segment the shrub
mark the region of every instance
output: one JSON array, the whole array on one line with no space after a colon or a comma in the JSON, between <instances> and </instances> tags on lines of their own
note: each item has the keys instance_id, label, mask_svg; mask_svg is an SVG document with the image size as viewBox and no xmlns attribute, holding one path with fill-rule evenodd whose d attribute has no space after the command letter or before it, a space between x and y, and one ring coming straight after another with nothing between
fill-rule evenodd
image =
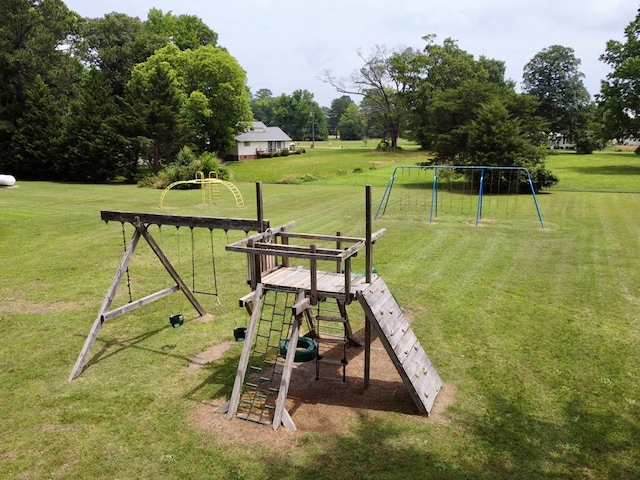
<instances>
[{"instance_id":1,"label":"shrub","mask_svg":"<svg viewBox=\"0 0 640 480\"><path fill-rule=\"evenodd\" d=\"M390 149L391 145L388 139L384 138L377 144L376 150L382 151Z\"/></svg>"},{"instance_id":2,"label":"shrub","mask_svg":"<svg viewBox=\"0 0 640 480\"><path fill-rule=\"evenodd\" d=\"M591 131L584 130L576 134L575 142L576 144L576 153L581 154L591 154L597 147L597 141Z\"/></svg>"},{"instance_id":3,"label":"shrub","mask_svg":"<svg viewBox=\"0 0 640 480\"><path fill-rule=\"evenodd\" d=\"M213 153L205 152L198 156L188 147L183 147L176 157L176 161L168 165L156 175L151 175L144 178L138 182L138 186L163 189L175 182L194 180L198 172L202 172L205 178L208 178L211 172L216 172L216 177L221 180L229 180L229 171L222 167L218 159ZM200 188L200 184L183 184L174 187L178 189L191 189Z\"/></svg>"},{"instance_id":4,"label":"shrub","mask_svg":"<svg viewBox=\"0 0 640 480\"><path fill-rule=\"evenodd\" d=\"M313 175L309 174L302 175L288 175L283 177L278 183L285 184L300 184L315 181L319 179Z\"/></svg>"}]
</instances>

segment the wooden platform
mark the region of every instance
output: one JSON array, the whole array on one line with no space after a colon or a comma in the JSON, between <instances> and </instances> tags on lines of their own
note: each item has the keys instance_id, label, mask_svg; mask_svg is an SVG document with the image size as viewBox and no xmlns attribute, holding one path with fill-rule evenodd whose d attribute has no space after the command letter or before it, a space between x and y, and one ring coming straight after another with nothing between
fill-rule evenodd
<instances>
[{"instance_id":1,"label":"wooden platform","mask_svg":"<svg viewBox=\"0 0 640 480\"><path fill-rule=\"evenodd\" d=\"M319 271L317 274L317 291L319 296L331 298L343 299L347 303L356 298L357 292L366 288L367 284L365 275L351 274L350 292L345 292L345 279L344 274L338 273ZM300 267L288 268L280 268L266 275L262 279L262 284L267 288L278 288L296 291L304 289L308 296L312 289L311 280L312 276L310 270ZM372 282L376 279L378 275L372 274Z\"/></svg>"}]
</instances>

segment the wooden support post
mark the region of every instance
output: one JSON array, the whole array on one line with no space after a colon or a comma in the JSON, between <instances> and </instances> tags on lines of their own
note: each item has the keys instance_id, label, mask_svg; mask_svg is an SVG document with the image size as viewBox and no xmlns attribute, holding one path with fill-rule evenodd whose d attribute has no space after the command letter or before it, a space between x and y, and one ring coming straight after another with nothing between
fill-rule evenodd
<instances>
[{"instance_id":1,"label":"wooden support post","mask_svg":"<svg viewBox=\"0 0 640 480\"><path fill-rule=\"evenodd\" d=\"M350 305L351 301L351 257L347 257L344 262L344 285L345 303Z\"/></svg>"},{"instance_id":2,"label":"wooden support post","mask_svg":"<svg viewBox=\"0 0 640 480\"><path fill-rule=\"evenodd\" d=\"M257 218L259 226L258 234L264 232L263 221L263 205L262 190L262 186L261 182L256 182L256 191L257 213Z\"/></svg>"},{"instance_id":3,"label":"wooden support post","mask_svg":"<svg viewBox=\"0 0 640 480\"><path fill-rule=\"evenodd\" d=\"M369 285L372 280L373 261L372 230L372 220L371 189L371 185L366 185L366 237L365 241L366 255L366 281ZM371 323L367 315L365 318L365 341L364 364L364 388L368 388L370 384L371 347Z\"/></svg>"},{"instance_id":4,"label":"wooden support post","mask_svg":"<svg viewBox=\"0 0 640 480\"><path fill-rule=\"evenodd\" d=\"M283 422L285 427L293 431L297 430L290 416L283 418L291 376L299 334L299 330L302 319L302 311L296 315L293 323L289 340L289 345L286 356L274 414L272 426L275 431ZM298 301L295 308L301 308L304 304L308 307L309 303L305 301L303 289L298 292Z\"/></svg>"},{"instance_id":5,"label":"wooden support post","mask_svg":"<svg viewBox=\"0 0 640 480\"><path fill-rule=\"evenodd\" d=\"M77 360L68 380L70 382L82 372L90 351L96 339L104 320L104 315L108 310L114 299L118 288L127 270L131 258L140 238L140 233L136 228L129 243L109 289L104 299L101 307Z\"/></svg>"},{"instance_id":6,"label":"wooden support post","mask_svg":"<svg viewBox=\"0 0 640 480\"><path fill-rule=\"evenodd\" d=\"M316 305L318 300L317 281L317 260L313 256L316 252L316 245L312 244L309 251L312 256L310 259L310 295L310 300L312 305Z\"/></svg>"},{"instance_id":7,"label":"wooden support post","mask_svg":"<svg viewBox=\"0 0 640 480\"><path fill-rule=\"evenodd\" d=\"M226 406L227 419L231 419L236 414L238 407L248 363L253 345L253 341L256 331L259 318L260 318L262 297L263 293L262 288L262 284L258 284L254 293L254 298L253 303L255 307L247 327L245 339L241 354L232 392L231 398Z\"/></svg>"},{"instance_id":8,"label":"wooden support post","mask_svg":"<svg viewBox=\"0 0 640 480\"><path fill-rule=\"evenodd\" d=\"M371 185L367 185L366 188L366 244L366 282L370 284L372 280L373 260L372 228L372 210Z\"/></svg>"},{"instance_id":9,"label":"wooden support post","mask_svg":"<svg viewBox=\"0 0 640 480\"><path fill-rule=\"evenodd\" d=\"M341 273L342 265L342 264L341 260L337 260L336 263L336 273ZM337 239L336 244L336 249L341 251L342 247L342 241ZM337 237L341 237L341 232L339 231L335 233Z\"/></svg>"},{"instance_id":10,"label":"wooden support post","mask_svg":"<svg viewBox=\"0 0 640 480\"><path fill-rule=\"evenodd\" d=\"M286 268L290 267L290 260L288 256L283 256L282 259L282 266ZM289 238L285 236L281 236L281 244L284 245L289 245ZM286 231L286 227L281 228L281 232L285 232Z\"/></svg>"},{"instance_id":11,"label":"wooden support post","mask_svg":"<svg viewBox=\"0 0 640 480\"><path fill-rule=\"evenodd\" d=\"M371 354L371 323L368 317L369 316L365 316L365 335L364 368L364 388L367 389L370 385L370 376Z\"/></svg>"},{"instance_id":12,"label":"wooden support post","mask_svg":"<svg viewBox=\"0 0 640 480\"><path fill-rule=\"evenodd\" d=\"M252 254L250 258L253 264L252 267L253 270L251 283L254 290L262 281L262 273L261 269L262 265L261 259L261 255L257 254ZM253 249L254 246L254 240L250 240L248 246Z\"/></svg>"}]
</instances>

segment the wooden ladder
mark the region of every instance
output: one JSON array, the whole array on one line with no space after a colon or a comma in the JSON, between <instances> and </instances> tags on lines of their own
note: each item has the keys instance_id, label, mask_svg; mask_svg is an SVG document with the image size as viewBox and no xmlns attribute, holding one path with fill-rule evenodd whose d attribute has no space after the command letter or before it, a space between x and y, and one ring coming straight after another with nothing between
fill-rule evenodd
<instances>
[{"instance_id":1,"label":"wooden ladder","mask_svg":"<svg viewBox=\"0 0 640 480\"><path fill-rule=\"evenodd\" d=\"M320 370L322 364L334 364L342 366L342 381L346 382L346 366L348 363L346 356L346 349L348 345L361 346L361 343L354 337L349 320L345 303L338 299L334 299L336 303L335 307L328 305L329 299L326 299L308 310L313 332L318 342L318 354L316 358L316 380L320 380ZM334 355L330 357L330 353L334 348L342 346L342 358L338 361Z\"/></svg>"}]
</instances>

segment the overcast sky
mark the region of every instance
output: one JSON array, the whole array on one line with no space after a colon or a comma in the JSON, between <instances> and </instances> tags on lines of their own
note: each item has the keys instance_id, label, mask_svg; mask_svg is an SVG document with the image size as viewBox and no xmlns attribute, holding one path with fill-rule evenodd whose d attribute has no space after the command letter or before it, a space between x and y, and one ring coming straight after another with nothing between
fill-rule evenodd
<instances>
[{"instance_id":1,"label":"overcast sky","mask_svg":"<svg viewBox=\"0 0 640 480\"><path fill-rule=\"evenodd\" d=\"M336 77L345 78L361 66L358 50L366 54L376 45L384 45L389 48L404 47L423 48L422 36L436 33L438 43L449 37L458 41L458 46L477 58L481 55L506 62L506 77L520 83L524 66L536 53L554 44L573 48L585 75L584 83L592 95L598 93L601 81L610 70L599 59L610 39L623 40L625 27L636 17L640 2L629 0L325 0L313 2L301 0L64 0L68 7L83 16L94 18L115 11L145 19L149 10L155 7L166 13L196 15L218 34L218 45L227 48L247 73L249 86L253 93L262 88L270 89L275 96L302 88L310 91L321 106L329 106L332 100L342 95L318 79L325 70L331 70Z\"/></svg>"}]
</instances>

